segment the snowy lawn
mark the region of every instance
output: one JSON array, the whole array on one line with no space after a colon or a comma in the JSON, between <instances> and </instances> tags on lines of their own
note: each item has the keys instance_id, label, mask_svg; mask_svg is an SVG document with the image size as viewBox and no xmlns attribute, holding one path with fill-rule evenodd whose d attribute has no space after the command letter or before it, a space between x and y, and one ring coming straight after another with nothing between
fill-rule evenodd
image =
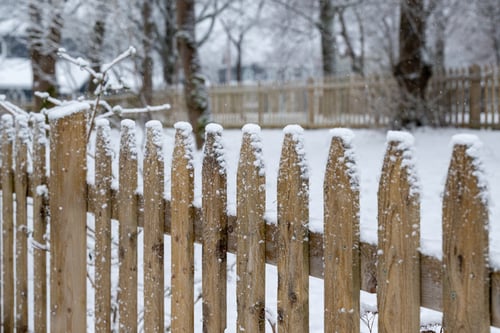
<instances>
[{"instance_id":1,"label":"snowy lawn","mask_svg":"<svg viewBox=\"0 0 500 333\"><path fill-rule=\"evenodd\" d=\"M500 269L500 225L498 221L500 215L500 151L497 146L500 141L500 132L447 129L431 129L425 128L414 131L416 167L421 187L421 251L425 254L441 258L441 225L442 195L452 148L450 142L453 135L460 133L476 134L484 144L480 156L483 163L489 187L490 229L490 258L492 267ZM354 145L360 177L361 238L363 242L376 243L377 217L377 193L382 161L385 152L386 132L381 130L355 130ZM330 141L328 130L306 130L304 134L306 154L310 173L310 230L322 231L323 199L323 177ZM267 193L266 218L270 224L276 222L276 192L278 168L283 134L282 130L263 130L261 134L266 173ZM228 212L234 216L236 209L236 172L241 141L241 130L225 130L222 135L225 146L228 175ZM323 284L321 279L310 278L310 324L311 332L323 332ZM236 303L235 294L236 282L234 262L236 257L228 255L228 332L236 332ZM277 273L273 266L267 266L267 306L270 318L276 316ZM170 166L173 149L173 129L166 129L164 141L166 198L170 198ZM195 156L196 175L195 180L195 200L197 205L201 205L201 169L202 155L199 151ZM422 325L429 325L440 323L441 313L423 309L422 314ZM362 311L373 311L376 307L376 296L362 292ZM196 292L201 289L201 248L196 245ZM201 300L196 305L196 331L201 333ZM165 260L166 286L170 278L170 251L166 251ZM374 329L370 331L368 323L362 323L362 332L369 332L376 332L376 319ZM118 152L118 132L114 132L114 149ZM170 249L170 238L165 236L165 249ZM166 317L170 312L170 300L166 299ZM375 320L369 314L362 317L364 321ZM89 305L93 300L93 294L89 292ZM271 327L267 325L267 330L271 333ZM91 175L93 167L89 165Z\"/></svg>"}]
</instances>

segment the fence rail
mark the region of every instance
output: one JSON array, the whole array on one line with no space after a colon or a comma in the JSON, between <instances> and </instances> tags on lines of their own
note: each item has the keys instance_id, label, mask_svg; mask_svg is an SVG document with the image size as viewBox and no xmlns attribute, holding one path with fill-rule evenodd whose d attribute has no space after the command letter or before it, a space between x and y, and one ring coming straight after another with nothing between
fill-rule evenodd
<instances>
[{"instance_id":1,"label":"fence rail","mask_svg":"<svg viewBox=\"0 0 500 333\"><path fill-rule=\"evenodd\" d=\"M95 185L86 184L86 111L71 113L73 106L50 111L50 166L43 163L47 142L42 119L32 120L33 142L26 139L30 137L27 118L18 117L14 123L9 115L2 117L2 244L3 326L6 333L28 329L28 310L34 313L36 331L67 332L85 332L87 266L86 213L95 214L95 287L97 292L94 310L96 332L109 332L117 310L120 332L138 331L138 246L144 246L144 332L164 331L164 285L171 285L173 302L171 328L173 332L194 331L193 242L202 243L203 299L203 325L206 332L222 332L226 326L226 253L237 254L238 330L264 332L265 273L264 262L278 266L278 329L283 332L307 332L309 295L308 288L309 275L325 280L325 330L359 332L359 290L377 292L380 331L419 332L420 305L442 311L447 331L489 332L489 325L500 327L500 274L488 268L488 210L483 196L471 140L460 138L456 140L448 173L443 208L443 262L419 253L419 197L414 182L410 151L411 139L397 132L390 133L379 188L379 245L371 245L359 241L359 191L348 130L333 131L324 187L325 201L324 234L308 231L308 177L304 159L300 126L286 127L278 178L278 224L266 224L263 217L265 176L260 162L262 145L257 126L245 126L238 170L237 217L226 214L226 172L222 158L221 127L213 124L208 129L203 165L202 208L193 207L193 150L189 124L177 124L172 170L173 179L170 202L163 197L163 162L161 125L154 121L146 125L147 139L143 166L144 194L137 194L138 156L135 139L135 124L129 120L122 121L118 188L111 187L109 126L105 120L96 124ZM119 221L119 273L117 309L111 307L111 273L110 232L111 218ZM163 281L164 233L172 236L172 281ZM31 247L35 258L34 281L28 278L26 267ZM31 306L28 302L28 283L34 283L35 301ZM50 288L46 284L47 252L50 256ZM145 237L142 245L137 240L141 228ZM33 209L33 219L26 220L28 209ZM33 205L26 205L26 196L33 198ZM28 161L36 167L28 174ZM45 231L50 214L50 231ZM51 171L45 178L44 166Z\"/></svg>"}]
</instances>

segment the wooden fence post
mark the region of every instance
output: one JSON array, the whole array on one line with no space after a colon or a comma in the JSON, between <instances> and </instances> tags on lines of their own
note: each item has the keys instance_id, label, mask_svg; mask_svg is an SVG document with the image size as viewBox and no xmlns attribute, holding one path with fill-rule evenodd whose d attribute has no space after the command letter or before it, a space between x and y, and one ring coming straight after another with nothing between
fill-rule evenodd
<instances>
[{"instance_id":1,"label":"wooden fence post","mask_svg":"<svg viewBox=\"0 0 500 333\"><path fill-rule=\"evenodd\" d=\"M281 154L277 188L278 208L278 228L279 232L278 249L280 254L278 258L278 332L309 332L309 303L308 299L309 279L309 232L307 226L309 219L308 199L309 195L309 179L303 144L303 129L296 125L288 125L284 130L285 135Z\"/></svg>"},{"instance_id":2,"label":"wooden fence post","mask_svg":"<svg viewBox=\"0 0 500 333\"><path fill-rule=\"evenodd\" d=\"M164 333L164 265L163 261L164 255L164 202L163 198L164 190L164 162L162 148L162 124L158 121L153 120L146 123L146 134L147 138L144 159L144 263L144 333Z\"/></svg>"},{"instance_id":3,"label":"wooden fence post","mask_svg":"<svg viewBox=\"0 0 500 333\"><path fill-rule=\"evenodd\" d=\"M48 143L45 126L45 116L41 114L34 114L33 119L33 171L31 181L33 197L33 241L34 287L33 291L34 297L34 322L37 332L47 332L47 276L46 272L47 264L47 244L46 240L47 226L47 216L46 211L47 197L46 176L46 147Z\"/></svg>"},{"instance_id":4,"label":"wooden fence post","mask_svg":"<svg viewBox=\"0 0 500 333\"><path fill-rule=\"evenodd\" d=\"M87 204L86 181L86 150L87 112L90 106L85 103L73 103L55 108L49 113L50 131L50 184L49 188L50 198L50 243L51 263L50 278L51 320L50 324L51 332L86 332L86 261L87 257L86 240L86 210Z\"/></svg>"},{"instance_id":5,"label":"wooden fence post","mask_svg":"<svg viewBox=\"0 0 500 333\"><path fill-rule=\"evenodd\" d=\"M221 143L222 126L215 124L208 124L205 129L206 137L202 170L202 211L203 229L202 272L203 300L203 332L224 333L226 326L226 265L227 259L226 255L227 249L227 179L222 142Z\"/></svg>"},{"instance_id":6,"label":"wooden fence post","mask_svg":"<svg viewBox=\"0 0 500 333\"><path fill-rule=\"evenodd\" d=\"M2 281L3 285L3 324L4 332L13 332L15 324L15 311L14 262L14 220L13 197L14 188L13 157L13 146L15 135L15 131L13 125L13 117L7 114L2 116L2 247L3 259L2 257L3 273Z\"/></svg>"},{"instance_id":7,"label":"wooden fence post","mask_svg":"<svg viewBox=\"0 0 500 333\"><path fill-rule=\"evenodd\" d=\"M171 175L171 248L172 267L171 284L172 295L171 302L171 332L194 332L194 213L193 209L194 191L194 171L193 158L194 144L191 124L184 122L179 122L174 125L176 130Z\"/></svg>"},{"instance_id":8,"label":"wooden fence post","mask_svg":"<svg viewBox=\"0 0 500 333\"><path fill-rule=\"evenodd\" d=\"M360 332L360 255L359 232L359 182L356 169L352 144L353 132L346 129L335 129L330 132L332 137L329 155L325 173L324 188L324 262L325 332Z\"/></svg>"},{"instance_id":9,"label":"wooden fence post","mask_svg":"<svg viewBox=\"0 0 500 333\"><path fill-rule=\"evenodd\" d=\"M454 147L443 199L443 327L445 332L490 332L490 324L488 250L488 215L486 193L486 186L478 157L480 143L476 137L471 135L455 135L453 139Z\"/></svg>"},{"instance_id":10,"label":"wooden fence post","mask_svg":"<svg viewBox=\"0 0 500 333\"><path fill-rule=\"evenodd\" d=\"M266 230L266 224L264 219L265 205L265 171L262 156L262 146L260 138L260 126L248 124L243 127L243 136L237 176L237 306L237 325L236 332L244 331L249 332L265 332L265 258L266 244L265 240Z\"/></svg>"},{"instance_id":11,"label":"wooden fence post","mask_svg":"<svg viewBox=\"0 0 500 333\"><path fill-rule=\"evenodd\" d=\"M409 133L399 132L389 132L387 136L387 149L383 164L378 193L378 229L377 300L379 315L379 332L420 332L420 255L418 251L420 244L420 212L419 191L412 158L413 137Z\"/></svg>"},{"instance_id":12,"label":"wooden fence post","mask_svg":"<svg viewBox=\"0 0 500 333\"><path fill-rule=\"evenodd\" d=\"M110 131L109 122L106 118L96 121L95 174L95 231L95 302L94 306L95 320L95 331L99 333L106 333L111 332L111 199L111 188L112 172L111 167L113 152L110 146Z\"/></svg>"},{"instance_id":13,"label":"wooden fence post","mask_svg":"<svg viewBox=\"0 0 500 333\"><path fill-rule=\"evenodd\" d=\"M137 283L138 279L137 260L137 238L138 234L137 215L137 202L136 198L138 165L137 156L137 148L135 127L135 123L131 120L123 120L121 123L121 131L119 161L119 180L118 203L119 237L119 258L120 262L119 273L119 291L118 296L119 318L119 332L133 333L137 332Z\"/></svg>"},{"instance_id":14,"label":"wooden fence post","mask_svg":"<svg viewBox=\"0 0 500 333\"><path fill-rule=\"evenodd\" d=\"M27 202L27 193L28 179L27 174L28 152L28 144L30 137L28 123L28 119L26 115L16 115L16 122L15 177L15 202L16 206L15 215L16 219L15 226L15 253L16 275L16 328L17 332L28 332L28 252L27 248L28 242L28 229Z\"/></svg>"},{"instance_id":15,"label":"wooden fence post","mask_svg":"<svg viewBox=\"0 0 500 333\"><path fill-rule=\"evenodd\" d=\"M481 124L481 69L479 65L474 65L469 68L470 90L470 97L469 101L470 113L469 128L480 128Z\"/></svg>"}]
</instances>

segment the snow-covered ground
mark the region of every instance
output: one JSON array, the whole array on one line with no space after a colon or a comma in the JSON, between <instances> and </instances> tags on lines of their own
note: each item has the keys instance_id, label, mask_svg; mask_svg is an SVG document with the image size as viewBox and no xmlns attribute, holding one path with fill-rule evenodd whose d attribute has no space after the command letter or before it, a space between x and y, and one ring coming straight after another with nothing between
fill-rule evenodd
<instances>
[{"instance_id":1,"label":"snow-covered ground","mask_svg":"<svg viewBox=\"0 0 500 333\"><path fill-rule=\"evenodd\" d=\"M421 252L441 259L441 225L442 195L452 149L451 142L453 135L460 133L474 134L482 141L483 145L480 156L489 186L490 234L490 260L496 269L500 269L500 202L500 151L496 148L500 138L500 132L481 130L434 129L425 128L414 131L416 168L419 177L421 190ZM355 136L353 141L360 178L361 238L365 242L376 243L377 215L377 193L382 161L385 152L386 132L381 130L354 130ZM329 130L305 130L304 135L304 143L309 167L310 185L310 230L322 231L323 199L323 177L330 141ZM283 134L282 130L263 130L261 133L266 174L267 191L266 216L269 223L276 222L276 191L279 160ZM240 130L224 130L222 135L225 149L228 178L228 212L234 215L236 210L236 172L242 135ZM310 324L311 332L323 332L323 283L321 279L310 278ZM234 256L228 255L228 332L236 332L236 299L235 295L236 281L234 262ZM276 317L277 275L275 267L267 266L266 303L270 317ZM170 198L170 166L173 149L174 129L165 129L164 134L165 172L165 187L166 197ZM201 205L201 171L202 153L198 151L195 155L195 200L197 205ZM432 325L440 322L441 314L434 311L422 309L422 325ZM376 296L362 292L362 311L373 311L376 307ZM201 248L196 244L196 291L201 291ZM376 332L376 321L369 313L363 316L362 332ZM170 238L166 236L165 272L167 285L170 278ZM201 333L201 301L196 306L196 331ZM166 299L166 321L170 310L169 299ZM364 321L375 321L373 330L368 329L369 324ZM118 143L118 131L113 139ZM271 332L271 327L267 325L267 331ZM118 151L118 145L114 144L115 150ZM92 291L88 301L92 301ZM89 165L91 174L93 167ZM492 328L492 332L500 332Z\"/></svg>"}]
</instances>

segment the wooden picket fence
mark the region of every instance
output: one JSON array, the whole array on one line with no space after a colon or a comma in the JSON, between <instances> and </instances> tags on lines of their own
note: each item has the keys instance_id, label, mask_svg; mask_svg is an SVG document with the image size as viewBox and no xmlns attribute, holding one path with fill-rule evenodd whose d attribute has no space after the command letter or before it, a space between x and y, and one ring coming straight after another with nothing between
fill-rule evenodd
<instances>
[{"instance_id":1,"label":"wooden picket fence","mask_svg":"<svg viewBox=\"0 0 500 333\"><path fill-rule=\"evenodd\" d=\"M172 160L171 201L164 198L164 164L161 123L153 121L146 124L146 145L142 167L143 193L138 195L138 156L134 121L122 121L118 166L118 189L112 187L109 123L102 120L96 124L95 183L87 184L87 104L72 104L49 111L50 136L47 141L44 117L36 115L30 121L25 117L2 116L2 304L3 332L28 331L28 311L33 312L35 332L86 332L87 211L95 215L95 332L110 332L112 319L111 290L111 219L119 222L119 289L117 305L120 332L138 332L138 252L143 251L144 309L142 321L144 332L165 332L164 292L166 284L171 286L171 315L170 328L172 332L194 332L194 242L202 243L203 332L223 332L226 327L226 256L229 251L237 255L237 327L228 327L229 331L265 332L265 264L276 265L278 270L278 332L309 332L309 276L324 278L325 332L360 332L360 289L377 293L380 332L420 332L420 305L444 312L445 332L490 332L489 324L500 327L500 275L488 267L488 211L470 139L456 140L443 199L443 262L419 253L420 236L419 194L414 182L408 134L390 133L378 191L379 216L378 246L359 241L359 188L348 130L333 130L324 184L324 234L308 230L308 178L300 127L286 127L279 168L277 198L278 224L269 224L264 220L266 179L261 162L261 148L258 126L244 126L237 178L237 216L227 215L227 176L221 139L222 127L215 125L208 126L202 169L202 208L194 207L194 173L191 129L186 123L176 123L175 144ZM171 250L171 281L164 281L164 253ZM33 251L33 281L28 276L28 257ZM164 234L171 235L171 249L164 248ZM34 303L29 302L28 283L33 283ZM143 245L137 241L141 229L144 237ZM44 160L47 148L50 155L50 165Z\"/></svg>"}]
</instances>

